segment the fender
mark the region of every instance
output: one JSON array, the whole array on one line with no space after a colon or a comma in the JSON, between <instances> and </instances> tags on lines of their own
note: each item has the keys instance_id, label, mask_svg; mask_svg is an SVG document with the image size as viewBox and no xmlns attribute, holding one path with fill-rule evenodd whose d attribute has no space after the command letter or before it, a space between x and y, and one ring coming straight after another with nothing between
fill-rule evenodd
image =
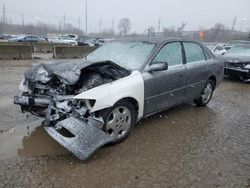
<instances>
[{"instance_id":1,"label":"fender","mask_svg":"<svg viewBox=\"0 0 250 188\"><path fill-rule=\"evenodd\" d=\"M81 100L87 100L87 99L96 101L92 109L90 109L90 112L94 112L110 107L112 107L115 103L124 98L130 97L135 99L138 103L138 119L142 118L143 116L144 104L144 81L140 72L138 71L134 71L128 76L120 79L113 82L102 85L86 91L73 97L73 99Z\"/></svg>"}]
</instances>

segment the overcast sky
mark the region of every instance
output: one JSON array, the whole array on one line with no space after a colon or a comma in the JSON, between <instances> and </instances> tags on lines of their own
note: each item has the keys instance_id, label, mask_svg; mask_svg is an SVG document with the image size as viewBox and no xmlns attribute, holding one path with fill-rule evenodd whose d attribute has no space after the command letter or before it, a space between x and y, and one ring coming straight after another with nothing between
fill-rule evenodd
<instances>
[{"instance_id":1,"label":"overcast sky","mask_svg":"<svg viewBox=\"0 0 250 188\"><path fill-rule=\"evenodd\" d=\"M93 32L95 31L99 31L99 26L100 18L102 21L102 29L111 28L113 19L115 29L117 32L117 25L120 19L126 17L130 18L132 25L131 32L143 32L147 27L154 26L157 31L159 17L161 20L161 28L174 26L177 27L183 22L187 23L185 30L195 30L201 28L208 28L212 26L216 23L220 22L231 28L235 16L237 16L236 29L250 30L250 0L88 0L88 30ZM39 21L58 25L60 20L63 21L63 15L66 14L66 21L78 27L79 16L81 19L81 28L85 29L85 0L0 0L0 6L1 10L5 2L7 16L15 23L21 23L21 15L23 11L25 23L31 22L36 23Z\"/></svg>"}]
</instances>

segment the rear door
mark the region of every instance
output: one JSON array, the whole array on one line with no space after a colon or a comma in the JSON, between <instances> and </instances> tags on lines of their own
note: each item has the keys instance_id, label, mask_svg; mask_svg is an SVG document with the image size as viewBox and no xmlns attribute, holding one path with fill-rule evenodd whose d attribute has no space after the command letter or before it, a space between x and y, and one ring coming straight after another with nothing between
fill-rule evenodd
<instances>
[{"instance_id":1,"label":"rear door","mask_svg":"<svg viewBox=\"0 0 250 188\"><path fill-rule=\"evenodd\" d=\"M209 75L209 62L210 64L209 56L206 56L205 52L201 46L197 43L191 42L183 42L184 49L185 53L186 62L187 74L187 82L186 95L188 99L192 99L198 96L201 92L206 82Z\"/></svg>"},{"instance_id":2,"label":"rear door","mask_svg":"<svg viewBox=\"0 0 250 188\"><path fill-rule=\"evenodd\" d=\"M158 54L155 57L151 63L158 62L167 62L169 67L168 66L168 70L151 72L145 72L142 74L144 81L145 87L145 91L144 114L147 115L172 106L182 102L184 98L185 87L186 79L185 80L186 74L185 66L183 63L183 51L182 46L180 42L171 42L162 47Z\"/></svg>"}]
</instances>

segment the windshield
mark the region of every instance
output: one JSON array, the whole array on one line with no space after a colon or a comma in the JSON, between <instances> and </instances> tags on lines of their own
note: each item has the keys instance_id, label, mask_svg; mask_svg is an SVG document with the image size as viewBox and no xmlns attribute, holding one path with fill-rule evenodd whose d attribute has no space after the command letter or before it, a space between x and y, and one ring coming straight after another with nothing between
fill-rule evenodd
<instances>
[{"instance_id":1,"label":"windshield","mask_svg":"<svg viewBox=\"0 0 250 188\"><path fill-rule=\"evenodd\" d=\"M87 56L87 59L91 61L96 61L109 60L129 70L138 70L146 61L149 55L155 46L155 44L154 43L142 42L111 42L105 44L101 47L97 49L93 52Z\"/></svg>"},{"instance_id":2,"label":"windshield","mask_svg":"<svg viewBox=\"0 0 250 188\"><path fill-rule=\"evenodd\" d=\"M230 50L229 49L225 55L228 56L235 56L233 55L240 56L250 56L250 45L239 45L232 47Z\"/></svg>"}]
</instances>

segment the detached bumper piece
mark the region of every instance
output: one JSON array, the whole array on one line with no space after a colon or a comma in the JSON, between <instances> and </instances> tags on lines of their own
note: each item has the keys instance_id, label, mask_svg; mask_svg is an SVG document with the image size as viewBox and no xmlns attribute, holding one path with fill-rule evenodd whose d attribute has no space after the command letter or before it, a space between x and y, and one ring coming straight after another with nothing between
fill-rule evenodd
<instances>
[{"instance_id":1,"label":"detached bumper piece","mask_svg":"<svg viewBox=\"0 0 250 188\"><path fill-rule=\"evenodd\" d=\"M89 158L96 150L104 145L113 141L113 138L95 126L89 124L83 121L77 119L73 117L70 117L56 124L55 127L45 127L45 128L49 135L53 138L59 143L71 152L78 158L81 160L85 160Z\"/></svg>"}]
</instances>

